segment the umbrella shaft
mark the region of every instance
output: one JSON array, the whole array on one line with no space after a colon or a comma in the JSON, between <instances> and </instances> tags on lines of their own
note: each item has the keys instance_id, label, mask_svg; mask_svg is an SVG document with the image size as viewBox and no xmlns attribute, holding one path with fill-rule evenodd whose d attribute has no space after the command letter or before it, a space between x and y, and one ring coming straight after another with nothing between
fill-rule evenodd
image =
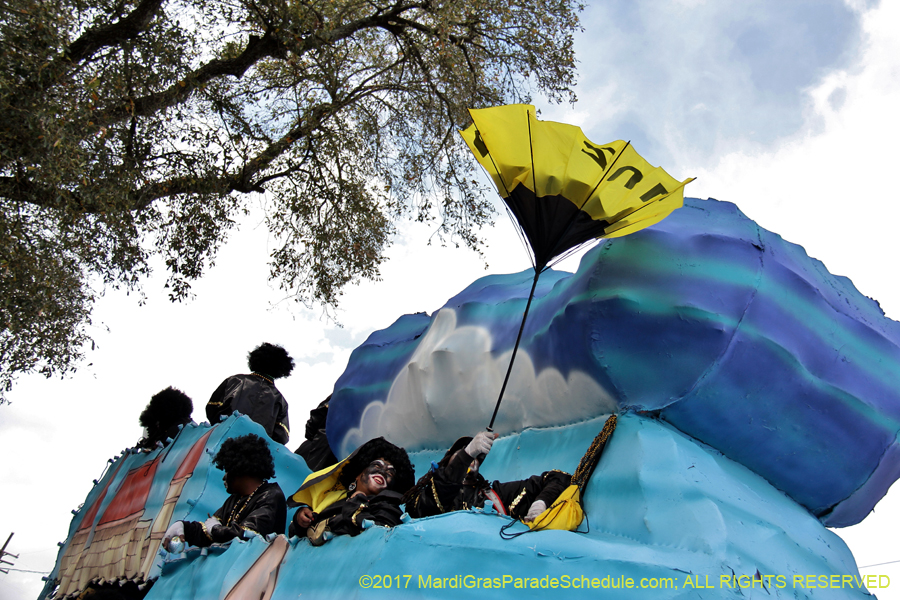
<instances>
[{"instance_id":1,"label":"umbrella shaft","mask_svg":"<svg viewBox=\"0 0 900 600\"><path fill-rule=\"evenodd\" d=\"M520 342L528 314L533 298L538 280L541 270L535 267L535 274L523 316L511 357L506 375L489 425L487 429L491 432L506 388L508 383L514 362Z\"/></svg>"}]
</instances>

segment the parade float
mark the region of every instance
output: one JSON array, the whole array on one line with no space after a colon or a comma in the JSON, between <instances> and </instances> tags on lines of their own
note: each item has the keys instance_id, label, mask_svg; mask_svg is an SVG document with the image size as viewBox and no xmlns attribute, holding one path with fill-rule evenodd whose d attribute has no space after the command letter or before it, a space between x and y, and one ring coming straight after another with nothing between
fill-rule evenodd
<instances>
[{"instance_id":1,"label":"parade float","mask_svg":"<svg viewBox=\"0 0 900 600\"><path fill-rule=\"evenodd\" d=\"M408 520L395 528L371 527L356 537L340 536L319 547L280 535L170 554L161 545L163 534L173 520L205 520L227 497L211 458L225 438L265 431L246 417L236 414L217 424L188 425L163 449L124 452L113 461L75 516L41 598L72 598L91 586L128 586L153 599L344 597L543 597L560 589L579 598L614 592L623 598L866 598L880 583L861 577L850 550L828 527L845 527L863 520L900 474L900 327L846 278L833 275L801 248L758 226L731 203L688 198L638 230L617 238L615 221L601 216L606 238L587 252L574 274L551 269L538 256L531 233L532 270L480 278L432 312L405 315L358 346L334 388L327 419L327 440L335 456L344 457L364 442L380 435L407 449L419 476L458 438L484 429L489 422L500 436L481 469L488 479L513 480L551 469L573 471L611 413L619 419L581 499L586 517L577 531L532 531L509 540L499 532L511 520L488 507ZM271 441L278 482L289 495L311 472L301 457ZM674 192L672 185L648 178L629 187L644 204ZM615 157L628 147L609 145L582 154L608 174L616 172ZM532 177L531 197L548 196L535 190L543 179ZM469 131L473 151L486 146ZM529 531L515 522L507 531Z\"/></svg>"}]
</instances>

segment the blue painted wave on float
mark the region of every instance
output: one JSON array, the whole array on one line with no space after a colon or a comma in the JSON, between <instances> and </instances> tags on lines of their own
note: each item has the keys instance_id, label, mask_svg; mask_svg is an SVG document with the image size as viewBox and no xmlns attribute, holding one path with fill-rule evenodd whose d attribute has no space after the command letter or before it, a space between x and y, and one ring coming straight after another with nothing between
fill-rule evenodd
<instances>
[{"instance_id":1,"label":"blue painted wave on float","mask_svg":"<svg viewBox=\"0 0 900 600\"><path fill-rule=\"evenodd\" d=\"M576 274L547 271L542 276L520 348L537 374L552 369L568 379L574 373L588 377L623 410L654 415L758 473L831 526L848 526L864 518L900 473L897 462L900 421L900 324L885 317L876 302L860 294L846 277L834 276L801 248L758 226L730 203L687 198L684 207L659 224L626 237L603 242L585 255ZM374 418L363 424L362 414L371 406L390 408L388 398L405 370L439 315L416 315L413 327L406 317L372 337L354 353L343 376L337 382L327 429L332 448L342 448L345 440L376 436L385 425ZM478 327L490 341L490 354L497 360L512 347L533 274L529 272L480 278L444 306L455 313L456 328ZM577 399L530 421L511 421L506 434L524 426L555 426L583 420L607 409L602 402L592 408ZM475 432L459 430L450 411L433 410L441 401L432 388L424 410L448 439ZM413 449L445 444L447 439L415 439L413 432L403 443ZM443 362L419 357L422 377L435 377ZM418 390L404 379L401 399L408 403ZM480 412L481 404L459 409Z\"/></svg>"}]
</instances>

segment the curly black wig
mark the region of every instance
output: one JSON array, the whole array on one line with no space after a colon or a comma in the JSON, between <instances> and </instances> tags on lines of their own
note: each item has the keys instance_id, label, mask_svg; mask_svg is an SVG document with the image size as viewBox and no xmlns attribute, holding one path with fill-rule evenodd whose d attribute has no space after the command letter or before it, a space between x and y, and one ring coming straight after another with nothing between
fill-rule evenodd
<instances>
[{"instance_id":1,"label":"curly black wig","mask_svg":"<svg viewBox=\"0 0 900 600\"><path fill-rule=\"evenodd\" d=\"M155 433L163 432L173 426L190 422L193 409L193 404L191 398L181 391L171 386L154 395L139 417L141 426L146 427L152 438Z\"/></svg>"},{"instance_id":2,"label":"curly black wig","mask_svg":"<svg viewBox=\"0 0 900 600\"><path fill-rule=\"evenodd\" d=\"M294 367L294 361L282 346L267 343L263 343L253 350L248 355L248 365L251 371L276 379L289 376Z\"/></svg>"},{"instance_id":3,"label":"curly black wig","mask_svg":"<svg viewBox=\"0 0 900 600\"><path fill-rule=\"evenodd\" d=\"M415 472L407 453L404 449L386 441L382 436L371 440L362 445L352 456L348 462L343 468L339 478L340 483L347 488L365 468L375 460L381 458L389 462L396 469L396 474L388 489L401 493L412 487L415 481Z\"/></svg>"},{"instance_id":4,"label":"curly black wig","mask_svg":"<svg viewBox=\"0 0 900 600\"><path fill-rule=\"evenodd\" d=\"M267 444L261 437L254 434L249 434L242 436L228 439L223 442L219 450L213 459L215 465L230 476L247 475L265 480L275 477L274 461Z\"/></svg>"}]
</instances>

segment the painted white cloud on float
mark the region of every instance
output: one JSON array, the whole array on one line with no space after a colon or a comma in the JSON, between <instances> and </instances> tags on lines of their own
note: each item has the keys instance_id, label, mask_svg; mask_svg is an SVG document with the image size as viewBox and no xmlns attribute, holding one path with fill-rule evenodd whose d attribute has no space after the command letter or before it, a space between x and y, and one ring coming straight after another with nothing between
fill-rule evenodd
<instances>
[{"instance_id":1,"label":"painted white cloud on float","mask_svg":"<svg viewBox=\"0 0 900 600\"><path fill-rule=\"evenodd\" d=\"M447 447L459 437L474 434L488 426L509 363L511 349L495 359L491 353L493 342L489 329L476 326L458 326L455 310L445 307L437 313L431 326L403 370L397 375L384 402L373 402L363 411L359 426L348 431L341 444L340 455L346 455L366 440L381 436L410 450ZM602 386L586 373L574 370L566 377L556 368L546 368L537 374L528 353L520 348L494 427L495 431L502 435L530 427L560 425L615 411L617 403Z\"/></svg>"}]
</instances>

